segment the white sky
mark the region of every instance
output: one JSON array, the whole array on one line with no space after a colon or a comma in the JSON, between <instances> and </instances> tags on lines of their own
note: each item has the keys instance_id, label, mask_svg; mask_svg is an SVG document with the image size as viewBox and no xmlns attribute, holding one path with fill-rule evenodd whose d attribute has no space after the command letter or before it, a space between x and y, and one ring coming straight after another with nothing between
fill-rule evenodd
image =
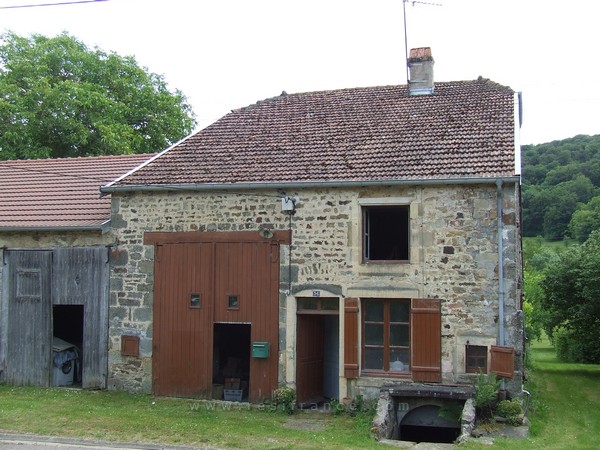
<instances>
[{"instance_id":1,"label":"white sky","mask_svg":"<svg viewBox=\"0 0 600 450\"><path fill-rule=\"evenodd\" d=\"M283 89L290 93L319 90L406 83L402 0L110 0L88 4L0 10L0 30L11 30L21 35L38 33L50 36L66 31L92 47L136 57L139 64L165 77L171 88L182 90L194 108L201 129L231 110L280 94ZM407 2L408 47L430 46L435 60L435 77L437 81L471 80L481 76L523 92L524 122L521 131L521 144L536 144L583 134L600 134L600 36L599 32L600 2L591 0L423 0L443 6ZM0 7L66 0L0 0Z\"/></svg>"}]
</instances>

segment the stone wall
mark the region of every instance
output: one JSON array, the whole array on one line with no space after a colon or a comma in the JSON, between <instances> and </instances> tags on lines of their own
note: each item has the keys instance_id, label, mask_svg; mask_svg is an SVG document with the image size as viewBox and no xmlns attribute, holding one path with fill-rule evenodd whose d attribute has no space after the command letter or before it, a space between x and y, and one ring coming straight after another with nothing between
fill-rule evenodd
<instances>
[{"instance_id":1,"label":"stone wall","mask_svg":"<svg viewBox=\"0 0 600 450\"><path fill-rule=\"evenodd\" d=\"M109 387L149 392L151 388L153 247L142 244L145 231L247 231L267 227L278 230L292 229L292 245L282 247L280 307L280 380L293 384L295 375L292 352L295 347L293 310L297 293L318 289L340 296L396 298L435 297L442 299L442 335L443 381L450 382L464 380L464 346L466 341L474 345L495 344L498 333L498 233L496 203L497 189L495 185L433 185L366 188L304 189L286 193L299 197L294 215L282 212L280 194L275 190L236 192L153 192L113 194L113 226L117 244L111 255ZM410 264L363 264L361 254L361 202L374 198L410 205ZM517 190L513 184L503 187L503 226L505 289L506 342L520 351L522 347L522 316L520 312L521 271ZM136 334L141 338L140 358L122 357L119 351L121 334ZM377 389L379 379L360 379L347 387L350 395Z\"/></svg>"}]
</instances>

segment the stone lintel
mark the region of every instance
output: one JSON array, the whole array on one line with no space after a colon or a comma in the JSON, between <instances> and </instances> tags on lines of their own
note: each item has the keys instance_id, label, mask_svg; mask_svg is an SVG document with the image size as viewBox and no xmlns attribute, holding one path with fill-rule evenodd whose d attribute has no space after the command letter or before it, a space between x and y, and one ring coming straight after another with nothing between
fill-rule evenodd
<instances>
[{"instance_id":1,"label":"stone lintel","mask_svg":"<svg viewBox=\"0 0 600 450\"><path fill-rule=\"evenodd\" d=\"M416 398L432 398L465 400L474 397L475 393L475 388L471 386L465 385L428 384L423 383L387 383L381 386L380 390L388 392L393 397Z\"/></svg>"}]
</instances>

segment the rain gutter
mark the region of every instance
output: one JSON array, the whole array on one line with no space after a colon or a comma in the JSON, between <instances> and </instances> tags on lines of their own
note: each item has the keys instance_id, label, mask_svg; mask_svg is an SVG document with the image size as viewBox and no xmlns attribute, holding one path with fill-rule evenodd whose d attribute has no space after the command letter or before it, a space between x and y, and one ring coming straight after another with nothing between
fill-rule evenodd
<instances>
[{"instance_id":1,"label":"rain gutter","mask_svg":"<svg viewBox=\"0 0 600 450\"><path fill-rule=\"evenodd\" d=\"M503 247L503 205L503 194L502 190L503 186L503 182L500 178L497 182L497 206L498 250L498 268L499 290L499 309L498 314L499 328L498 345L503 346L505 345L505 320L504 316L505 290L504 282L503 257L504 248Z\"/></svg>"},{"instance_id":2,"label":"rain gutter","mask_svg":"<svg viewBox=\"0 0 600 450\"><path fill-rule=\"evenodd\" d=\"M63 226L10 226L5 227L0 225L0 232L38 232L42 231L45 232L68 231L70 232L75 231L100 231L103 235L110 227L110 219L100 224L92 225L70 226L65 225Z\"/></svg>"},{"instance_id":3,"label":"rain gutter","mask_svg":"<svg viewBox=\"0 0 600 450\"><path fill-rule=\"evenodd\" d=\"M495 184L499 182L516 183L520 181L520 176L501 176L495 177L453 178L419 179L389 180L349 181L318 181L296 182L216 183L176 184L152 185L107 185L100 188L100 193L105 194L120 192L178 191L182 190L193 191L243 190L260 189L288 189L342 187L392 186L409 185L447 185L476 184Z\"/></svg>"}]
</instances>

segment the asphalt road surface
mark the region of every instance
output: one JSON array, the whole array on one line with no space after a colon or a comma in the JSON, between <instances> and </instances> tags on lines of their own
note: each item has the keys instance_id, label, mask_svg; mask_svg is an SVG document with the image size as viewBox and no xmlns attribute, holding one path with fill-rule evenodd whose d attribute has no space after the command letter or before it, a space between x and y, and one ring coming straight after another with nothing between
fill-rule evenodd
<instances>
[{"instance_id":1,"label":"asphalt road surface","mask_svg":"<svg viewBox=\"0 0 600 450\"><path fill-rule=\"evenodd\" d=\"M112 442L78 439L72 439L41 436L0 433L0 450L67 450L193 450L218 450L213 448L201 447L164 446L155 444L112 443Z\"/></svg>"}]
</instances>

